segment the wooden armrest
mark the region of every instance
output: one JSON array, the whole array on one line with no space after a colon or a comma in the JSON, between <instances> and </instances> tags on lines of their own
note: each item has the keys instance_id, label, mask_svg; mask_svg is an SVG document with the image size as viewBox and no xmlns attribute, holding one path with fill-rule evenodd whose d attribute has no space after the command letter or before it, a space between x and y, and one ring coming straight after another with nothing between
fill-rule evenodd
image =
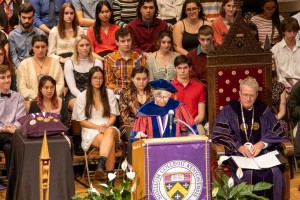
<instances>
[{"instance_id":1,"label":"wooden armrest","mask_svg":"<svg viewBox=\"0 0 300 200\"><path fill-rule=\"evenodd\" d=\"M225 147L223 145L217 144L212 144L212 148L215 153L216 157L216 159L219 159L219 157L225 155Z\"/></svg>"},{"instance_id":2,"label":"wooden armrest","mask_svg":"<svg viewBox=\"0 0 300 200\"><path fill-rule=\"evenodd\" d=\"M294 154L294 148L293 144L289 141L287 142L282 142L278 145L282 148L284 156L293 156Z\"/></svg>"}]
</instances>

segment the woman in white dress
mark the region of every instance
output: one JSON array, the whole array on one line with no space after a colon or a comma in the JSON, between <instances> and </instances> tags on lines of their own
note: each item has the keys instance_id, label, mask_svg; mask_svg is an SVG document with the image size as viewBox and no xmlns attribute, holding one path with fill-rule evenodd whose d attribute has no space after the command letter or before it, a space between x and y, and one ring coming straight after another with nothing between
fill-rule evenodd
<instances>
[{"instance_id":1,"label":"woman in white dress","mask_svg":"<svg viewBox=\"0 0 300 200\"><path fill-rule=\"evenodd\" d=\"M112 90L106 88L103 70L97 66L91 68L88 75L87 89L77 96L77 98L74 111L76 111L75 116L80 123L82 127L82 147L84 151L88 150L91 145L95 147L99 148L100 152L99 163L97 167L96 172L97 173L103 174L104 168L105 166L108 173L114 169L115 161L115 143L119 138L119 130L115 127L113 125L119 112L117 101L114 94Z\"/></svg>"}]
</instances>

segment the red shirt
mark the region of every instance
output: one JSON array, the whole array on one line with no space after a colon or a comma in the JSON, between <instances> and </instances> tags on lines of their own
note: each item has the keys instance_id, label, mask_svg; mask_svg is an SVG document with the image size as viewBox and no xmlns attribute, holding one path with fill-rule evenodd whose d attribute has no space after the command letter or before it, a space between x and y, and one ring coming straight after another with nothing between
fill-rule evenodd
<instances>
[{"instance_id":1,"label":"red shirt","mask_svg":"<svg viewBox=\"0 0 300 200\"><path fill-rule=\"evenodd\" d=\"M198 113L198 104L202 102L206 102L206 93L205 88L202 83L199 82L192 79L190 79L189 83L185 86L181 83L175 77L175 79L171 81L171 82L178 91L178 92L172 95L172 98L181 102L184 103L194 120Z\"/></svg>"},{"instance_id":2,"label":"red shirt","mask_svg":"<svg viewBox=\"0 0 300 200\"><path fill-rule=\"evenodd\" d=\"M102 43L97 42L94 33L93 26L88 28L87 33L88 34L86 34L91 41L91 44L93 48L93 52L94 52L97 54L108 50L112 51L116 51L117 50L117 46L115 40L115 33L120 27L116 25L112 24L110 24L108 29L108 33L107 36L101 27L100 30L100 38L101 36Z\"/></svg>"}]
</instances>

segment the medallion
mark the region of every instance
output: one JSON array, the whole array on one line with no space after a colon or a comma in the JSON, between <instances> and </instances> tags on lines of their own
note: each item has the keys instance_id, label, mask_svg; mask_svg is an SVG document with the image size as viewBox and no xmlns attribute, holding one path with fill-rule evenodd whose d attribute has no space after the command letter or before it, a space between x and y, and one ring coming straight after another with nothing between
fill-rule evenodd
<instances>
[{"instance_id":1,"label":"medallion","mask_svg":"<svg viewBox=\"0 0 300 200\"><path fill-rule=\"evenodd\" d=\"M248 125L244 123L243 122L240 126L240 129L243 131L247 131L248 129Z\"/></svg>"},{"instance_id":2,"label":"medallion","mask_svg":"<svg viewBox=\"0 0 300 200\"><path fill-rule=\"evenodd\" d=\"M48 122L51 120L47 118L46 117L43 121L47 123Z\"/></svg>"},{"instance_id":3,"label":"medallion","mask_svg":"<svg viewBox=\"0 0 300 200\"><path fill-rule=\"evenodd\" d=\"M37 120L40 121L44 120L44 118L42 117L37 117Z\"/></svg>"},{"instance_id":4,"label":"medallion","mask_svg":"<svg viewBox=\"0 0 300 200\"><path fill-rule=\"evenodd\" d=\"M36 120L32 119L34 120L32 120L28 123L31 125L35 125L36 124Z\"/></svg>"},{"instance_id":5,"label":"medallion","mask_svg":"<svg viewBox=\"0 0 300 200\"><path fill-rule=\"evenodd\" d=\"M53 119L54 117L50 115L49 117L48 115L48 119Z\"/></svg>"},{"instance_id":6,"label":"medallion","mask_svg":"<svg viewBox=\"0 0 300 200\"><path fill-rule=\"evenodd\" d=\"M253 130L258 130L260 128L259 123L255 122L253 124Z\"/></svg>"},{"instance_id":7,"label":"medallion","mask_svg":"<svg viewBox=\"0 0 300 200\"><path fill-rule=\"evenodd\" d=\"M56 119L53 119L54 122L58 122L60 120Z\"/></svg>"}]
</instances>

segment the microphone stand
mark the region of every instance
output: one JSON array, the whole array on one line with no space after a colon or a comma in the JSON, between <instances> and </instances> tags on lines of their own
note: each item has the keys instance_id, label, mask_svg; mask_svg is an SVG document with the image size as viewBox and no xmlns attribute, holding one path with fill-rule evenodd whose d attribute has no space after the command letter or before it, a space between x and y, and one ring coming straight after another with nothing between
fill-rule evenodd
<instances>
[{"instance_id":1,"label":"microphone stand","mask_svg":"<svg viewBox=\"0 0 300 200\"><path fill-rule=\"evenodd\" d=\"M187 127L190 129L188 130L191 130L194 135L197 135L190 125L189 125L185 122L179 119L175 118L174 119L174 120L175 125L178 121L179 122L183 124Z\"/></svg>"}]
</instances>

